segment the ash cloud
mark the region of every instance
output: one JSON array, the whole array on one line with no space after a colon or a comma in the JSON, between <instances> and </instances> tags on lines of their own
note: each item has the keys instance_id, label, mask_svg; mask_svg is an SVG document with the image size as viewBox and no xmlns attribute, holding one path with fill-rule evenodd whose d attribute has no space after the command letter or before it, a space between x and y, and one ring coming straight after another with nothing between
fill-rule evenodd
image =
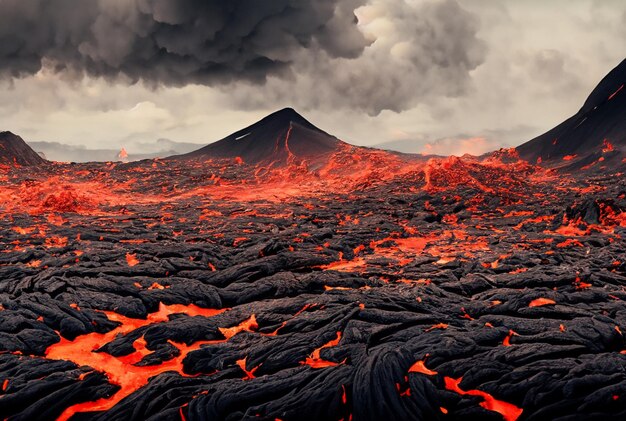
<instances>
[{"instance_id":1,"label":"ash cloud","mask_svg":"<svg viewBox=\"0 0 626 421\"><path fill-rule=\"evenodd\" d=\"M286 101L304 109L318 109L330 106L361 111L374 116L385 110L400 112L430 101L434 98L463 96L472 89L471 71L484 62L487 51L486 44L477 36L481 23L476 16L462 8L456 0L429 1L417 0L372 0L357 12L362 21L360 26L363 31L376 41L357 58L350 60L343 58L330 57L326 52L321 50L301 55L293 67L297 76L292 84L285 84L279 79L271 78L263 89L243 87L228 93L237 107L257 108L269 102L278 103Z\"/></svg>"},{"instance_id":2,"label":"ash cloud","mask_svg":"<svg viewBox=\"0 0 626 421\"><path fill-rule=\"evenodd\" d=\"M478 38L479 20L453 0L229 0L0 0L0 78L20 78L35 74L43 68L59 73L71 80L85 76L100 77L113 82L133 83L141 81L151 88L197 84L222 87L231 106L245 109L263 109L291 104L303 109L344 108L376 115L384 110L403 111L437 96L457 96L465 94L471 85L470 72L484 61L486 48Z\"/></svg>"},{"instance_id":3,"label":"ash cloud","mask_svg":"<svg viewBox=\"0 0 626 421\"><path fill-rule=\"evenodd\" d=\"M44 66L67 75L101 77L111 80L143 81L150 85L180 86L193 83L211 85L241 80L263 83L268 75L288 76L295 56L302 50L323 51L331 57L353 58L360 56L369 42L358 29L354 12L365 0L278 0L266 1L244 0L53 0L0 0L0 76L15 78L35 74Z\"/></svg>"}]
</instances>

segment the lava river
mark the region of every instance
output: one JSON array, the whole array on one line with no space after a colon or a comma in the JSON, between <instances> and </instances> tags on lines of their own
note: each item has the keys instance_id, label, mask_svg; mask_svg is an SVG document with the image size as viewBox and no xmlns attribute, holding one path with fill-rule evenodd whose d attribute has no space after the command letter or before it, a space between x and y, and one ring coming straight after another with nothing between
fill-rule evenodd
<instances>
[{"instance_id":1,"label":"lava river","mask_svg":"<svg viewBox=\"0 0 626 421\"><path fill-rule=\"evenodd\" d=\"M109 320L120 323L120 326L104 334L96 333L80 336L73 340L64 339L48 348L45 354L46 358L53 360L69 360L80 366L88 366L94 369L105 373L112 384L119 386L119 390L109 398L104 398L94 402L87 402L68 407L57 420L66 421L78 412L104 411L113 407L121 400L147 384L148 380L152 377L167 371L175 371L184 375L182 362L189 353L198 349L203 345L211 343L218 343L224 341L201 341L190 345L171 343L180 350L180 354L168 361L156 366L139 366L135 365L151 352L146 347L146 342L141 338L134 342L135 352L122 357L115 357L103 352L96 352L99 348L111 341L119 335L124 335L138 328L168 321L168 315L182 313L192 316L212 317L226 310L203 309L194 305L161 305L158 312L150 314L146 320L128 318L113 312L104 312ZM253 326L247 321L240 326L229 328L230 335L242 330L248 330ZM89 373L81 375L85 378Z\"/></svg>"}]
</instances>

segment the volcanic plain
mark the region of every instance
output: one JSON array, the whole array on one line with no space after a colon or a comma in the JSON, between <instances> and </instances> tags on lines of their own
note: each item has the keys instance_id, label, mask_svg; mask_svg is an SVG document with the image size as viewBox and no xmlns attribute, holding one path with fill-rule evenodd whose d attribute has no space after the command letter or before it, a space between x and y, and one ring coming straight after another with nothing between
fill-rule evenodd
<instances>
[{"instance_id":1,"label":"volcanic plain","mask_svg":"<svg viewBox=\"0 0 626 421\"><path fill-rule=\"evenodd\" d=\"M626 187L619 147L608 141L593 145L594 164L570 168L576 157L557 157L547 166L521 159L515 149L505 149L479 157L424 157L351 146L317 128L288 108L193 154L131 163L52 163L39 158L15 135L3 132L0 203L0 418L12 420L474 420L539 420L618 419L626 417L626 287Z\"/></svg>"}]
</instances>

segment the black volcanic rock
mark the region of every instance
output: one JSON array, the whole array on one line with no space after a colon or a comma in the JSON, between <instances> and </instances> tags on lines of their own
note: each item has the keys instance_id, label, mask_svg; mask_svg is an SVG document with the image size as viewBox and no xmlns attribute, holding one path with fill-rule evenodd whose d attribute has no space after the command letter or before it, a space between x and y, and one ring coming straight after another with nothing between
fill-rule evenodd
<instances>
[{"instance_id":1,"label":"black volcanic rock","mask_svg":"<svg viewBox=\"0 0 626 421\"><path fill-rule=\"evenodd\" d=\"M14 164L16 163L23 166L35 166L40 165L46 162L43 158L30 147L26 143L22 138L10 132L6 131L4 132L0 132L0 164Z\"/></svg>"},{"instance_id":2,"label":"black volcanic rock","mask_svg":"<svg viewBox=\"0 0 626 421\"><path fill-rule=\"evenodd\" d=\"M0 419L21 420L329 420L561 420L626 419L626 314L624 308L626 277L626 181L621 173L589 177L585 171L561 178L539 168L535 175L516 163L513 151L500 151L481 160L472 157L431 160L420 174L413 165L395 169L376 152L370 162L358 161L354 167L379 164L382 182L368 185L315 176L277 182L255 177L258 169L216 161L144 161L129 165L96 163L10 168L0 180L0 384ZM71 185L86 198L79 211L65 211L65 206L42 207L46 195L72 193ZM292 193L280 196L276 185Z\"/></svg>"},{"instance_id":3,"label":"black volcanic rock","mask_svg":"<svg viewBox=\"0 0 626 421\"><path fill-rule=\"evenodd\" d=\"M203 158L241 158L246 164L273 164L279 166L304 160L311 162L325 157L339 149L343 142L313 125L291 108L286 108L270 115L252 125L230 135L223 139L191 153L175 157L176 159Z\"/></svg>"},{"instance_id":4,"label":"black volcanic rock","mask_svg":"<svg viewBox=\"0 0 626 421\"><path fill-rule=\"evenodd\" d=\"M540 158L542 162L561 160L568 156L576 156L589 163L600 157L603 153L607 154L607 162L616 157L620 157L619 150L626 151L626 59L604 78L591 94L578 113L550 131L516 148L521 157L533 163Z\"/></svg>"}]
</instances>

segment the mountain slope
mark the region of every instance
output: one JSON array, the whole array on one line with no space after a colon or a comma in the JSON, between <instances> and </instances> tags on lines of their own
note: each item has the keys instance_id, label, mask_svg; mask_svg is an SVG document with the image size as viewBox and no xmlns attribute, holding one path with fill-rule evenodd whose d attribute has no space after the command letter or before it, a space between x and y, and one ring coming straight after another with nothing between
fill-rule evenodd
<instances>
[{"instance_id":1,"label":"mountain slope","mask_svg":"<svg viewBox=\"0 0 626 421\"><path fill-rule=\"evenodd\" d=\"M579 164L586 165L591 163L600 158L604 153L607 161L620 162L621 151L626 151L626 59L604 78L594 90L578 113L553 129L542 135L516 148L521 157L531 162L544 162L568 160L576 160Z\"/></svg>"},{"instance_id":2,"label":"mountain slope","mask_svg":"<svg viewBox=\"0 0 626 421\"><path fill-rule=\"evenodd\" d=\"M232 134L221 140L190 153L176 157L176 159L217 158L240 158L247 164L270 164L282 166L301 161L313 162L329 155L339 150L344 143L335 137L319 129L305 119L294 110L290 108L286 108L270 115L252 125Z\"/></svg>"},{"instance_id":3,"label":"mountain slope","mask_svg":"<svg viewBox=\"0 0 626 421\"><path fill-rule=\"evenodd\" d=\"M46 161L29 146L26 143L22 138L10 132L6 131L4 132L0 132L0 163L5 165L10 164L18 164L24 166L37 166L45 163Z\"/></svg>"}]
</instances>

